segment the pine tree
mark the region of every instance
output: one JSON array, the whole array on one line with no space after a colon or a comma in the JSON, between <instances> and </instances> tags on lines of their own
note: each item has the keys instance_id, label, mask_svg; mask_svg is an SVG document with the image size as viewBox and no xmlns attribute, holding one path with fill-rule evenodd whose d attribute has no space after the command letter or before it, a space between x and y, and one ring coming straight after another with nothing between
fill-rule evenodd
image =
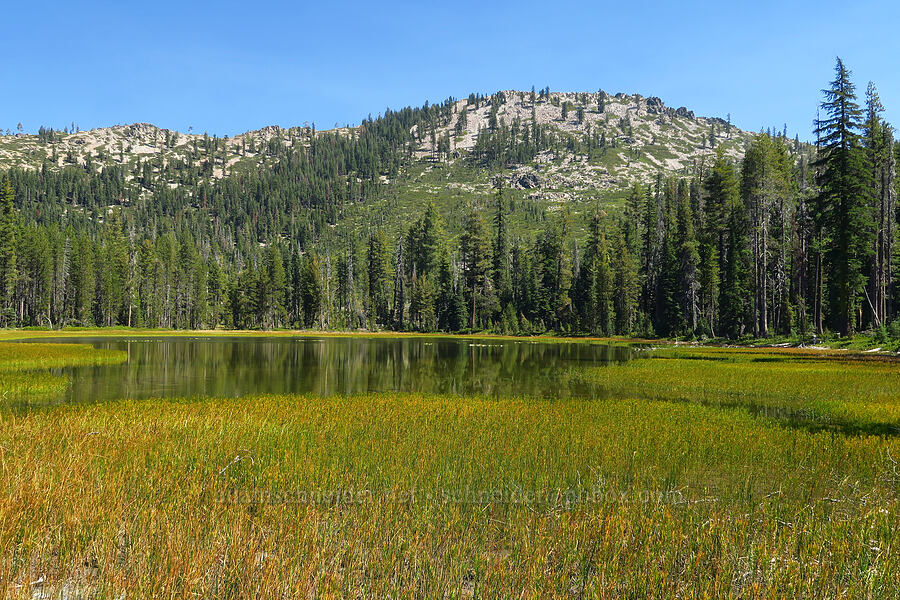
<instances>
[{"instance_id":1,"label":"pine tree","mask_svg":"<svg viewBox=\"0 0 900 600\"><path fill-rule=\"evenodd\" d=\"M574 282L572 286L571 295L572 303L577 313L578 321L577 327L582 331L594 333L598 330L597 275L602 233L599 207L594 213L590 223L590 235L581 260L576 262Z\"/></svg>"},{"instance_id":2,"label":"pine tree","mask_svg":"<svg viewBox=\"0 0 900 600\"><path fill-rule=\"evenodd\" d=\"M193 236L189 230L183 230L178 237L177 245L174 284L175 326L179 328L188 328L191 322L195 299L193 282L194 266L198 259L197 245ZM254 315L255 320L260 318L260 310L264 310L266 289L266 282L257 279L257 289L260 296L260 301L256 307L257 311Z\"/></svg>"},{"instance_id":3,"label":"pine tree","mask_svg":"<svg viewBox=\"0 0 900 600\"><path fill-rule=\"evenodd\" d=\"M85 234L78 236L75 242L71 266L72 271L70 277L72 284L71 300L73 317L81 325L89 325L93 323L93 316L94 290L96 284L94 266L94 255L93 246L90 240Z\"/></svg>"},{"instance_id":4,"label":"pine tree","mask_svg":"<svg viewBox=\"0 0 900 600\"><path fill-rule=\"evenodd\" d=\"M614 322L613 305L613 274L611 268L605 235L601 233L597 250L596 263L596 273L594 283L594 304L596 308L596 326L598 333L604 336L612 335Z\"/></svg>"},{"instance_id":5,"label":"pine tree","mask_svg":"<svg viewBox=\"0 0 900 600\"><path fill-rule=\"evenodd\" d=\"M490 294L488 277L491 260L490 244L486 226L481 215L473 206L469 210L465 218L463 232L460 238L460 251L461 273L467 296L467 304L470 308L470 326L473 330L479 321L479 317L484 316L484 309L489 304L488 299Z\"/></svg>"},{"instance_id":6,"label":"pine tree","mask_svg":"<svg viewBox=\"0 0 900 600\"><path fill-rule=\"evenodd\" d=\"M395 252L394 263L393 304L391 318L392 324L396 329L403 330L404 326L406 307L406 284L403 273L403 263L404 251L402 239L397 245Z\"/></svg>"},{"instance_id":7,"label":"pine tree","mask_svg":"<svg viewBox=\"0 0 900 600\"><path fill-rule=\"evenodd\" d=\"M137 297L138 313L136 321L138 325L148 327L159 326L159 299L157 289L157 263L154 242L146 237L138 246L137 272L138 276Z\"/></svg>"},{"instance_id":8,"label":"pine tree","mask_svg":"<svg viewBox=\"0 0 900 600\"><path fill-rule=\"evenodd\" d=\"M188 317L190 328L195 329L202 328L206 325L208 317L208 271L207 264L199 253L195 253L193 257L191 268L190 287L190 293L191 299Z\"/></svg>"},{"instance_id":9,"label":"pine tree","mask_svg":"<svg viewBox=\"0 0 900 600\"><path fill-rule=\"evenodd\" d=\"M435 304L435 314L436 328L442 331L446 331L459 329L458 324L451 322L453 304L455 297L455 291L450 259L446 248L442 248L438 262Z\"/></svg>"},{"instance_id":10,"label":"pine tree","mask_svg":"<svg viewBox=\"0 0 900 600\"><path fill-rule=\"evenodd\" d=\"M225 302L225 294L227 287L226 275L219 261L216 257L210 256L207 269L207 290L208 324L210 328L215 328L222 323L222 315ZM290 259L286 258L285 262L290 266Z\"/></svg>"},{"instance_id":11,"label":"pine tree","mask_svg":"<svg viewBox=\"0 0 900 600\"><path fill-rule=\"evenodd\" d=\"M537 261L535 265L537 276L538 313L545 325L557 331L561 331L571 318L571 307L570 290L572 275L572 265L566 250L569 227L569 215L564 213L549 222L538 238L536 251Z\"/></svg>"},{"instance_id":12,"label":"pine tree","mask_svg":"<svg viewBox=\"0 0 900 600\"><path fill-rule=\"evenodd\" d=\"M771 321L781 335L789 335L792 331L795 319L791 278L791 258L795 237L799 191L795 175L794 163L787 146L787 138L783 137L773 143L770 155L772 178L773 201L771 207L772 234L770 240L770 251L772 259L768 265L771 294Z\"/></svg>"},{"instance_id":13,"label":"pine tree","mask_svg":"<svg viewBox=\"0 0 900 600\"><path fill-rule=\"evenodd\" d=\"M430 275L436 271L444 241L443 221L440 214L433 202L429 201L421 221L418 271L424 275Z\"/></svg>"},{"instance_id":14,"label":"pine tree","mask_svg":"<svg viewBox=\"0 0 900 600\"><path fill-rule=\"evenodd\" d=\"M431 281L427 273L414 277L412 282L410 296L410 319L414 327L422 331L432 331L436 328L435 313L435 302L433 288Z\"/></svg>"},{"instance_id":15,"label":"pine tree","mask_svg":"<svg viewBox=\"0 0 900 600\"><path fill-rule=\"evenodd\" d=\"M642 283L641 308L655 328L659 320L657 312L657 297L662 264L662 250L665 233L665 213L661 191L662 175L658 174L654 191L649 188L644 196L645 201L643 215L643 240L641 256L641 279ZM647 332L651 334L656 332Z\"/></svg>"},{"instance_id":16,"label":"pine tree","mask_svg":"<svg viewBox=\"0 0 900 600\"><path fill-rule=\"evenodd\" d=\"M46 230L42 227L36 228L24 228L21 233L18 259L20 306L22 306L22 322L45 323L52 323L50 315L53 269L53 263L50 246Z\"/></svg>"},{"instance_id":17,"label":"pine tree","mask_svg":"<svg viewBox=\"0 0 900 600\"><path fill-rule=\"evenodd\" d=\"M264 319L264 327L271 329L284 323L287 315L286 304L286 297L287 279L280 250L276 245L268 245L265 250L265 258L264 263L267 294L265 298L265 304L263 309Z\"/></svg>"},{"instance_id":18,"label":"pine tree","mask_svg":"<svg viewBox=\"0 0 900 600\"><path fill-rule=\"evenodd\" d=\"M492 256L492 277L494 288L497 293L501 308L511 301L512 287L508 261L508 237L506 219L506 208L502 186L502 179L498 178L496 186L496 211L494 222L496 233Z\"/></svg>"},{"instance_id":19,"label":"pine tree","mask_svg":"<svg viewBox=\"0 0 900 600\"><path fill-rule=\"evenodd\" d=\"M677 334L683 327L683 321L681 283L681 250L677 230L677 184L673 179L665 182L663 198L663 213L662 236L659 259L660 263L654 296L654 328L658 334L669 336Z\"/></svg>"},{"instance_id":20,"label":"pine tree","mask_svg":"<svg viewBox=\"0 0 900 600\"><path fill-rule=\"evenodd\" d=\"M722 278L719 301L721 329L723 334L731 338L741 337L745 333L747 324L751 318L751 277L749 249L748 220L745 207L738 194L729 193L730 204L725 207L726 214L725 227L725 250L722 263Z\"/></svg>"},{"instance_id":21,"label":"pine tree","mask_svg":"<svg viewBox=\"0 0 900 600\"><path fill-rule=\"evenodd\" d=\"M894 239L896 231L896 191L893 129L880 117L884 109L874 84L869 82L866 93L866 117L863 140L870 177L870 205L872 230L871 235L872 244L871 261L868 269L869 287L867 294L867 305L873 326L880 327L885 325L891 313L890 299L893 280L892 258L894 253Z\"/></svg>"},{"instance_id":22,"label":"pine tree","mask_svg":"<svg viewBox=\"0 0 900 600\"><path fill-rule=\"evenodd\" d=\"M739 194L738 181L733 164L727 160L721 147L711 171L704 183L707 195L704 207L703 226L700 236L700 296L701 316L711 336L716 337L719 318L719 301L721 274L721 262L725 254L726 246L725 227L728 208L738 201Z\"/></svg>"},{"instance_id":23,"label":"pine tree","mask_svg":"<svg viewBox=\"0 0 900 600\"><path fill-rule=\"evenodd\" d=\"M757 135L745 154L742 167L741 192L750 220L751 254L753 258L753 289L754 335L765 337L769 334L770 314L775 324L783 329L788 309L787 263L788 237L794 199L792 165L783 137L774 139L767 135Z\"/></svg>"},{"instance_id":24,"label":"pine tree","mask_svg":"<svg viewBox=\"0 0 900 600\"><path fill-rule=\"evenodd\" d=\"M819 185L821 190L819 199L824 223L832 240L826 253L826 269L829 275L828 286L831 323L844 337L853 331L866 281L862 269L870 253L868 197L871 191L870 178L865 165L865 155L861 147L859 132L863 113L856 101L855 87L850 80L850 72L838 57L835 69L836 76L829 88L823 91L825 98L820 107L827 117L816 122L816 134L821 139L820 155L817 162L820 169Z\"/></svg>"},{"instance_id":25,"label":"pine tree","mask_svg":"<svg viewBox=\"0 0 900 600\"><path fill-rule=\"evenodd\" d=\"M15 323L15 314L14 295L17 278L17 232L18 226L14 201L14 194L9 178L5 178L0 185L0 326L9 327Z\"/></svg>"},{"instance_id":26,"label":"pine tree","mask_svg":"<svg viewBox=\"0 0 900 600\"><path fill-rule=\"evenodd\" d=\"M381 229L370 236L368 245L367 258L368 286L368 307L369 317L374 325L387 326L390 322L388 293L389 277L389 251L387 247L387 237Z\"/></svg>"},{"instance_id":27,"label":"pine tree","mask_svg":"<svg viewBox=\"0 0 900 600\"><path fill-rule=\"evenodd\" d=\"M323 283L320 268L320 262L316 252L310 252L304 259L301 272L301 295L305 328L312 328L318 323L321 315L323 296Z\"/></svg>"},{"instance_id":28,"label":"pine tree","mask_svg":"<svg viewBox=\"0 0 900 600\"><path fill-rule=\"evenodd\" d=\"M613 272L613 310L615 318L615 333L624 336L633 335L636 318L638 284L636 264L624 232L620 227L615 233L612 242L611 265Z\"/></svg>"},{"instance_id":29,"label":"pine tree","mask_svg":"<svg viewBox=\"0 0 900 600\"><path fill-rule=\"evenodd\" d=\"M291 251L290 270L290 297L289 306L290 324L294 327L301 327L303 323L303 306L302 301L303 279L303 267L300 254L297 250Z\"/></svg>"},{"instance_id":30,"label":"pine tree","mask_svg":"<svg viewBox=\"0 0 900 600\"><path fill-rule=\"evenodd\" d=\"M694 231L693 216L686 182L682 180L678 183L677 196L677 229L681 276L680 285L681 312L686 319L687 328L692 334L697 331L699 320L699 259L698 244Z\"/></svg>"}]
</instances>

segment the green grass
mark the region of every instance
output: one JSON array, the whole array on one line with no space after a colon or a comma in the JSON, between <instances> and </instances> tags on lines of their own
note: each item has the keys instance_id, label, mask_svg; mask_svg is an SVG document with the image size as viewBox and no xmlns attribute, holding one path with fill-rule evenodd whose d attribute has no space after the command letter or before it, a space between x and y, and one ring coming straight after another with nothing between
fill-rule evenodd
<instances>
[{"instance_id":1,"label":"green grass","mask_svg":"<svg viewBox=\"0 0 900 600\"><path fill-rule=\"evenodd\" d=\"M125 352L105 350L99 350L85 344L19 343L0 342L0 371L15 371L29 369L112 363L124 360L127 356ZM5 339L15 339L13 332L4 332L9 337ZM51 332L55 335L63 332Z\"/></svg>"},{"instance_id":2,"label":"green grass","mask_svg":"<svg viewBox=\"0 0 900 600\"><path fill-rule=\"evenodd\" d=\"M900 594L900 435L896 433L900 387L896 363L884 357L836 352L678 347L656 350L629 364L572 371L607 391L597 400L449 397L389 393L329 397L297 396L129 401L0 414L0 597L30 597L43 577L43 592L123 597L201 597L692 598L889 598Z\"/></svg>"},{"instance_id":3,"label":"green grass","mask_svg":"<svg viewBox=\"0 0 900 600\"><path fill-rule=\"evenodd\" d=\"M586 368L580 375L611 396L695 403L743 410L795 426L852 433L900 435L900 361L880 355L849 354L833 351L820 351L795 348L777 349L742 349L686 347L666 347L650 353L651 358L600 368Z\"/></svg>"},{"instance_id":4,"label":"green grass","mask_svg":"<svg viewBox=\"0 0 900 600\"><path fill-rule=\"evenodd\" d=\"M125 352L105 350L98 350L88 345L68 344L12 343L0 341L0 410L5 401L37 400L60 394L69 386L68 376L49 373L47 369L69 366L98 365L122 362L128 358ZM14 339L16 332L4 331L3 339Z\"/></svg>"}]
</instances>

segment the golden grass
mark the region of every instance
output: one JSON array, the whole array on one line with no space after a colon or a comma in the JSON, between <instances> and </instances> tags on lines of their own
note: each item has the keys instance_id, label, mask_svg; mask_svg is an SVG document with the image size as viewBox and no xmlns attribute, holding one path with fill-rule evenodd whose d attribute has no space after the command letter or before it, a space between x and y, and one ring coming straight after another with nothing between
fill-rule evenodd
<instances>
[{"instance_id":1,"label":"golden grass","mask_svg":"<svg viewBox=\"0 0 900 600\"><path fill-rule=\"evenodd\" d=\"M900 442L895 438L847 436L785 428L747 414L696 405L630 400L550 402L516 399L447 398L387 394L328 398L277 396L222 400L154 401L71 407L2 418L0 501L0 577L12 597L42 576L49 590L62 586L130 597L297 597L678 597L884 597L900 588L900 556L897 531Z\"/></svg>"}]
</instances>

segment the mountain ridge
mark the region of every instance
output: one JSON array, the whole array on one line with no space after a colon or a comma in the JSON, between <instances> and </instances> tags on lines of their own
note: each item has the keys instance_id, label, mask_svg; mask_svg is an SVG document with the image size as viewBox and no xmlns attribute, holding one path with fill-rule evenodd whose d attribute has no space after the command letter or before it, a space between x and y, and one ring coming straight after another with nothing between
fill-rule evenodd
<instances>
[{"instance_id":1,"label":"mountain ridge","mask_svg":"<svg viewBox=\"0 0 900 600\"><path fill-rule=\"evenodd\" d=\"M691 168L697 160L708 160L720 145L728 156L738 161L752 135L719 117L699 117L686 107L670 108L659 97L636 94L593 92L532 92L505 90L484 96L473 94L464 99L448 99L445 104L452 103L452 117L448 122L435 124L433 132L416 132L417 124L411 130L419 137L411 158L426 160L437 155L436 140L449 139L448 162L470 157L476 151L479 137L484 132L505 127L546 127L563 140L599 134L606 143L605 161L576 153L562 164L550 165L561 153L558 148L540 153L528 163L507 166L514 172L509 179L511 186L530 174L561 187L611 189L653 176L657 172L679 172ZM0 168L27 168L79 166L97 169L107 165L127 166L134 172L146 161L182 161L201 160L199 149L214 146L209 178L216 180L245 168L261 168L267 164L264 149L274 140L288 148L297 143L308 144L310 136L331 133L354 135L367 125L365 120L361 125L322 130L306 125L285 128L273 125L222 138L190 132L184 133L143 122L65 133L50 129L36 134L0 135Z\"/></svg>"}]
</instances>

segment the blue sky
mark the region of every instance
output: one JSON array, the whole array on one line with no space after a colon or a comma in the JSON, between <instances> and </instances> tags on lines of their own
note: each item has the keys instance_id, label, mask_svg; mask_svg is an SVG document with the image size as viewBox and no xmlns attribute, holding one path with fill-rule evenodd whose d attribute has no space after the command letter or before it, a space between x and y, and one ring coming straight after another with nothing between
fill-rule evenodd
<instances>
[{"instance_id":1,"label":"blue sky","mask_svg":"<svg viewBox=\"0 0 900 600\"><path fill-rule=\"evenodd\" d=\"M14 129L19 121L30 132L42 125L60 128L75 121L82 129L132 122L149 122L172 129L229 135L271 124L286 126L315 122L319 129L358 122L370 113L479 92L549 86L554 91L620 91L660 96L669 106L686 106L701 115L726 116L745 129L787 125L790 132L808 138L821 90L832 77L835 55L840 55L852 70L861 100L868 80L877 82L889 119L900 125L900 3L864 1L653 2L649 1L587 2L394 2L182 1L158 0L154 2L18 2L4 8L4 30L0 40L0 71L5 79L0 96L0 127Z\"/></svg>"}]
</instances>

